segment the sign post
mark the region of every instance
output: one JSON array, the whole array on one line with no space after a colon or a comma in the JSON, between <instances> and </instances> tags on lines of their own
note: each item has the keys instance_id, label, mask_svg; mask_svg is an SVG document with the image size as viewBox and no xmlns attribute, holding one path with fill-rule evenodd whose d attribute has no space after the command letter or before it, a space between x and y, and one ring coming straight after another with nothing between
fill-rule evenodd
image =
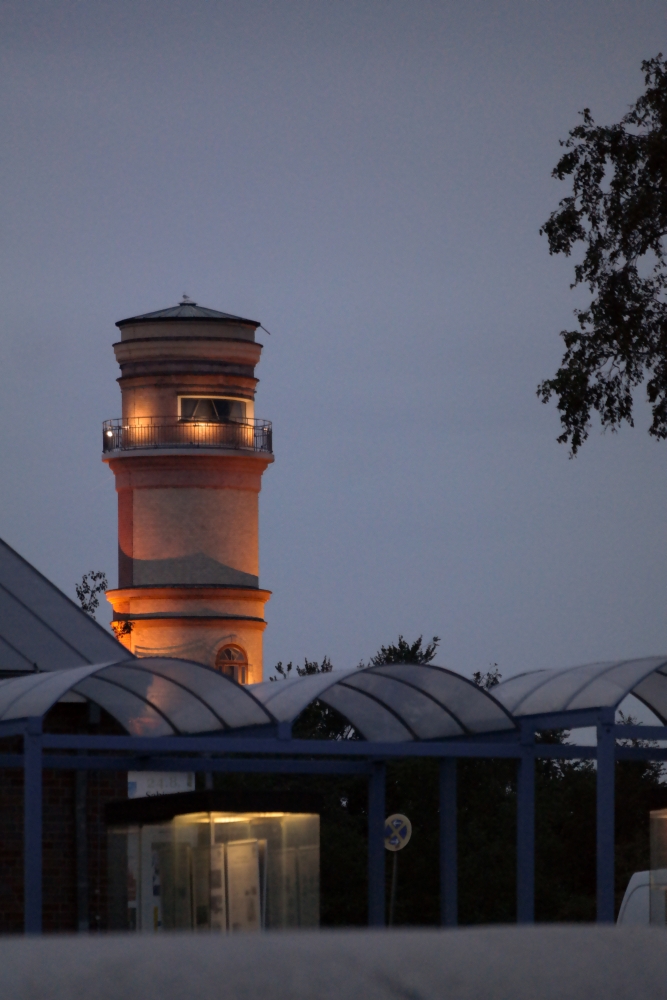
<instances>
[{"instance_id":1,"label":"sign post","mask_svg":"<svg viewBox=\"0 0 667 1000\"><path fill-rule=\"evenodd\" d=\"M388 926L393 926L396 893L397 875L397 853L407 845L412 835L412 826L410 820L404 814L393 814L385 820L385 848L393 853L392 875Z\"/></svg>"}]
</instances>

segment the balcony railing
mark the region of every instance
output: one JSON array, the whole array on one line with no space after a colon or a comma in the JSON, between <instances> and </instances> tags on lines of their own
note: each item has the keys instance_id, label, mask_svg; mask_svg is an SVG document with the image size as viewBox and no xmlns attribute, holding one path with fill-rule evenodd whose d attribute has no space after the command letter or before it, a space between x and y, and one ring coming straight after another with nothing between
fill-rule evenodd
<instances>
[{"instance_id":1,"label":"balcony railing","mask_svg":"<svg viewBox=\"0 0 667 1000\"><path fill-rule=\"evenodd\" d=\"M155 417L144 418L116 419L105 421L103 425L103 453L109 452L155 449L225 449L272 453L272 425L270 421L260 420L249 420L240 422L169 421Z\"/></svg>"}]
</instances>

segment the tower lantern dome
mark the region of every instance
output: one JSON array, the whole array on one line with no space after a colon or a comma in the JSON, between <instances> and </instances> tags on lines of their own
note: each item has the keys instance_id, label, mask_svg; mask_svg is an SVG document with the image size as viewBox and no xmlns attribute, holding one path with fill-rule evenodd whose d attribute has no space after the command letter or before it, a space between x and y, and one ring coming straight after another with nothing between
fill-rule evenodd
<instances>
[{"instance_id":1,"label":"tower lantern dome","mask_svg":"<svg viewBox=\"0 0 667 1000\"><path fill-rule=\"evenodd\" d=\"M271 423L255 418L256 367L263 347L255 340L258 322L200 306L186 297L176 306L118 321L120 339L113 347L121 372L122 417L103 423L103 458L115 475L118 505L119 588L106 594L113 607L115 633L134 654L195 659L220 669L245 683L262 680L262 635L265 627L264 607L271 593L259 588L258 500L263 472L273 460Z\"/></svg>"}]
</instances>

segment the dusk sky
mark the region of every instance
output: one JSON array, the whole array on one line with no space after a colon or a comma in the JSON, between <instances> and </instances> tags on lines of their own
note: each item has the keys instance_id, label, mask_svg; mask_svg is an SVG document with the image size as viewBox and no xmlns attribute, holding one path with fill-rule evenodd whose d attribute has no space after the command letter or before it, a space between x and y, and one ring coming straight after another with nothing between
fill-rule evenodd
<instances>
[{"instance_id":1,"label":"dusk sky","mask_svg":"<svg viewBox=\"0 0 667 1000\"><path fill-rule=\"evenodd\" d=\"M562 352L559 330L573 325L572 261L550 257L539 228L568 188L550 177L564 139L586 105L601 124L617 121L643 89L640 61L667 50L667 7L664 0L483 0L265 0L40 0L0 1L2 178L2 364L0 368L0 536L71 596L84 571L102 568L117 585L116 498L112 473L101 462L101 421L121 414L113 347L117 319L174 305L185 292L201 305L262 321L257 416L274 421L275 464L266 472L261 500L261 585L273 591L265 636L265 676L277 660L330 657L338 668L352 666L401 634L442 637L439 662L467 675L497 662L504 677L528 669L667 652L667 445L648 438L646 407L639 405L636 429L603 435L597 425L575 461L556 440L560 428L555 407L536 400L536 384L556 371Z\"/></svg>"}]
</instances>

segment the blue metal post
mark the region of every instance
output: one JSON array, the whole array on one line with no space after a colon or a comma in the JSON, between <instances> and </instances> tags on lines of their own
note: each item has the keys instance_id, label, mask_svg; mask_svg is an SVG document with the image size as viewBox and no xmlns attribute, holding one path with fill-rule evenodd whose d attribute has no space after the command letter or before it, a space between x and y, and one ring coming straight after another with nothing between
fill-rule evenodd
<instances>
[{"instance_id":1,"label":"blue metal post","mask_svg":"<svg viewBox=\"0 0 667 1000\"><path fill-rule=\"evenodd\" d=\"M384 837L385 809L385 786L386 768L384 762L374 761L369 781L368 804L368 920L369 926L381 927L385 925L385 856Z\"/></svg>"},{"instance_id":2,"label":"blue metal post","mask_svg":"<svg viewBox=\"0 0 667 1000\"><path fill-rule=\"evenodd\" d=\"M534 733L522 727L521 738L521 755L518 767L517 798L517 922L521 924L534 923L535 869L535 776Z\"/></svg>"},{"instance_id":3,"label":"blue metal post","mask_svg":"<svg viewBox=\"0 0 667 1000\"><path fill-rule=\"evenodd\" d=\"M457 847L457 758L443 758L440 762L439 789L440 831L440 921L442 926L456 926L458 922L458 872Z\"/></svg>"},{"instance_id":4,"label":"blue metal post","mask_svg":"<svg viewBox=\"0 0 667 1000\"><path fill-rule=\"evenodd\" d=\"M28 718L24 738L24 929L26 934L40 934L42 930L42 741L41 718Z\"/></svg>"},{"instance_id":5,"label":"blue metal post","mask_svg":"<svg viewBox=\"0 0 667 1000\"><path fill-rule=\"evenodd\" d=\"M613 923L615 918L615 901L614 894L615 872L615 756L614 713L612 709L600 714L597 729L597 923Z\"/></svg>"}]
</instances>

